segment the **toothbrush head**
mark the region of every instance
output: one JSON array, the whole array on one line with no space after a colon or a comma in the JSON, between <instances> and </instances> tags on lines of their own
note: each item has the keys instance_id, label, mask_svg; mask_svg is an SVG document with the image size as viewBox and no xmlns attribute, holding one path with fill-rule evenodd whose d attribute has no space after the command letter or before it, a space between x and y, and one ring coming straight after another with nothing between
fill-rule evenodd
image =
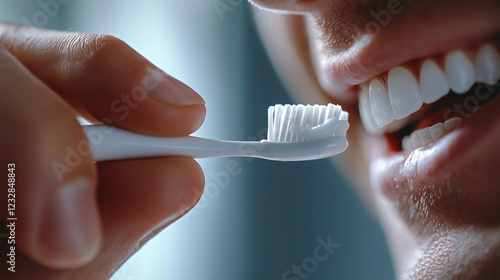
<instances>
[{"instance_id":1,"label":"toothbrush head","mask_svg":"<svg viewBox=\"0 0 500 280\"><path fill-rule=\"evenodd\" d=\"M278 142L302 142L328 138L333 137L346 137L346 132L349 127L348 118L348 113L342 110L341 106L332 104L324 105L288 105L277 105L269 107L268 114L268 129L267 140Z\"/></svg>"}]
</instances>

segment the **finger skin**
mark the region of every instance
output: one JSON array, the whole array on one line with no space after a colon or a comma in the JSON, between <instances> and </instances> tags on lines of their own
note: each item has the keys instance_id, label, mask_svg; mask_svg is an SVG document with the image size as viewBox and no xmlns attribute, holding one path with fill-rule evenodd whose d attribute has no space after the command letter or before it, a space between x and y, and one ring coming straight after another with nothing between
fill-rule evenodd
<instances>
[{"instance_id":1,"label":"finger skin","mask_svg":"<svg viewBox=\"0 0 500 280\"><path fill-rule=\"evenodd\" d=\"M98 199L103 219L104 240L102 249L97 257L85 267L69 270L58 270L48 268L34 262L21 253L17 255L18 270L12 279L36 279L40 280L69 279L73 280L86 279L109 279L118 268L151 237L183 215L197 203L203 191L204 181L203 173L199 165L193 159L182 157L169 157L165 158L145 159L99 163L100 180L98 187ZM4 279L2 274L5 270L0 272L0 278Z\"/></svg>"},{"instance_id":2,"label":"finger skin","mask_svg":"<svg viewBox=\"0 0 500 280\"><path fill-rule=\"evenodd\" d=\"M121 264L155 235L189 211L200 199L204 186L204 177L202 169L194 159L183 157L168 157L155 159L128 161L122 161L110 163L101 163L98 169L107 175L100 177L99 202L101 206L105 228L105 240L106 246L101 253L105 256L114 254L114 258L102 258L101 262L114 261L109 267L117 267ZM122 170L129 170L130 174L124 175ZM97 261L101 260L99 255Z\"/></svg>"},{"instance_id":3,"label":"finger skin","mask_svg":"<svg viewBox=\"0 0 500 280\"><path fill-rule=\"evenodd\" d=\"M182 92L190 96L199 96L193 90L181 82L162 72L121 40L111 36L46 30L4 23L0 23L0 42L14 55L35 75L60 95L81 114L91 120L114 124L129 130L145 134L161 136L182 136L192 133L200 127L205 117L205 106L200 96L199 103L187 106L181 106L156 98L148 93L156 88L149 90L143 84L145 77L152 70L161 72L166 82L161 82L156 91L165 96L171 95L175 92Z\"/></svg>"},{"instance_id":4,"label":"finger skin","mask_svg":"<svg viewBox=\"0 0 500 280\"><path fill-rule=\"evenodd\" d=\"M90 199L91 203L86 218L92 228L83 238L88 238L88 248L80 255L53 255L51 250L58 250L57 247L42 249L44 240L40 236L43 227L43 215L47 208L47 204L59 193L64 190L64 185L77 176L88 178L90 193L95 193L96 171L90 154L78 154L74 161L68 162L68 150L78 150L79 144L88 144L81 127L76 120L73 110L56 94L37 79L0 45L0 87L1 91L0 114L2 141L0 145L2 149L2 166L6 167L8 163L14 163L16 167L16 217L21 221L16 228L16 240L18 247L35 260L49 266L58 266L58 261L68 261L70 266L77 266L89 261L96 254L101 241L100 222L97 213L95 198ZM66 167L65 172L59 172L54 168L55 164ZM3 206L0 211L2 217L7 217L6 210ZM2 197L7 197L5 188L1 188ZM55 258L48 259L48 254ZM44 221L52 221L49 217Z\"/></svg>"},{"instance_id":5,"label":"finger skin","mask_svg":"<svg viewBox=\"0 0 500 280\"><path fill-rule=\"evenodd\" d=\"M83 220L94 220L94 224L88 228L97 228L92 248L92 254L88 253L85 258L72 260L72 256L61 259L60 255L68 254L58 241L64 238L44 227L57 228L65 218L55 205L53 197L61 193L65 183L81 176L88 178L95 192L96 172L89 151L81 148L88 144L84 134L75 119L75 111L93 121L113 124L135 132L161 136L183 136L195 131L202 124L205 114L204 101L188 86L162 72L120 40L109 36L51 31L0 23L0 41L14 57L5 55L15 64L15 71L6 68L2 81L1 123L2 133L9 131L9 136L2 140L1 148L7 150L5 162L15 161L19 169L17 174L19 181L18 196L23 198L17 211L19 218L26 222L18 228L19 261L34 278L41 279L65 279L69 275L80 275L82 279L90 279L86 275L93 275L92 279L98 279L110 273L161 228L172 222L195 204L201 193L200 188L190 191L190 198L185 202L175 201L174 197L181 198L181 190L170 194L170 209L157 207L164 210L158 213L137 211L137 226L131 228L130 214L126 219L116 219L122 213L99 208L117 204L114 199L98 205L94 198L87 197L86 202L70 203L81 207L88 206L86 210L74 213L83 213ZM113 180L123 178L129 179L116 185L128 185L140 176L132 172L123 177L128 165L121 166L120 162L113 162L99 174L100 192L115 185ZM105 235L105 244L96 264L93 255L99 254L101 225L99 213L107 223L101 227L118 229ZM152 73L161 74L161 79L154 78L160 86L147 87L152 83L143 83ZM189 177L192 184L182 184L183 180L178 182L182 190L190 185L199 186L202 176ZM177 174L163 171L162 179L152 184L166 187L160 181L168 181L167 174L173 179L178 178ZM186 164L179 163L196 174L202 174L201 170ZM123 239L116 239L128 226L130 235ZM44 235L42 247L37 242L36 236ZM143 165L155 170L154 166L145 161ZM138 203L145 206L147 201L138 198ZM47 211L54 213L49 219L45 218ZM173 166L169 166L179 174L185 174ZM56 171L54 163L64 166ZM107 183L101 183L104 178L109 178ZM162 196L152 196L151 201ZM120 226L112 221L122 221ZM122 168L113 169L115 165Z\"/></svg>"}]
</instances>

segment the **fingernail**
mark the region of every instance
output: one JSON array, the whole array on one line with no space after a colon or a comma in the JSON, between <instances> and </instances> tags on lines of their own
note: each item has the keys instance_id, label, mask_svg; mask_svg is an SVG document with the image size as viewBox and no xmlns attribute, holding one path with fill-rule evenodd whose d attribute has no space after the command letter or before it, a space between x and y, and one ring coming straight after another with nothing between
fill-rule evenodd
<instances>
[{"instance_id":1,"label":"fingernail","mask_svg":"<svg viewBox=\"0 0 500 280\"><path fill-rule=\"evenodd\" d=\"M38 241L40 253L51 264L60 268L70 268L79 266L88 263L96 256L99 249L101 237L101 228L96 200L94 196L94 192L90 180L84 177L79 177L68 182L60 188L54 196L48 202L43 211L38 233Z\"/></svg>"},{"instance_id":2,"label":"fingernail","mask_svg":"<svg viewBox=\"0 0 500 280\"><path fill-rule=\"evenodd\" d=\"M205 102L202 97L186 85L172 77L162 72L155 69L149 69L145 77L142 82L142 85L150 96L157 99L168 103L172 105L184 106L204 104Z\"/></svg>"}]
</instances>

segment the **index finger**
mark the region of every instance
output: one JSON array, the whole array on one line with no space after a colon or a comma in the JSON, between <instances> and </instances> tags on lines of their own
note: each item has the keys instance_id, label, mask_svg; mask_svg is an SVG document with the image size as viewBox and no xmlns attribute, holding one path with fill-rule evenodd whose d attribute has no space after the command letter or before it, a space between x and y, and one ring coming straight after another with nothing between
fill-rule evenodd
<instances>
[{"instance_id":1,"label":"index finger","mask_svg":"<svg viewBox=\"0 0 500 280\"><path fill-rule=\"evenodd\" d=\"M0 22L0 42L35 75L60 95L81 114L91 120L111 123L129 130L141 133L162 136L182 136L193 132L201 126L205 115L204 100L191 88L160 70L122 41L111 36L46 30Z\"/></svg>"}]
</instances>

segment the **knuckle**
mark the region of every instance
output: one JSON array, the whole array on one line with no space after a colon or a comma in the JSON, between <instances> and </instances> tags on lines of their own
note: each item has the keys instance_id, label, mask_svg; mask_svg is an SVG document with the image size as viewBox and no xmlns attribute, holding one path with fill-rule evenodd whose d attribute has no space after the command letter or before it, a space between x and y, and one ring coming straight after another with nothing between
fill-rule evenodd
<instances>
[{"instance_id":1,"label":"knuckle","mask_svg":"<svg viewBox=\"0 0 500 280\"><path fill-rule=\"evenodd\" d=\"M100 75L110 75L118 69L116 68L127 68L123 66L134 66L137 56L135 51L130 46L120 39L110 35L82 34L76 37L70 45L75 46L71 60L73 64L76 61L80 61L79 65L84 77Z\"/></svg>"},{"instance_id":2,"label":"knuckle","mask_svg":"<svg viewBox=\"0 0 500 280\"><path fill-rule=\"evenodd\" d=\"M60 45L63 48L67 48L70 52L73 59L74 56L86 58L87 59L92 57L103 50L110 49L122 48L128 45L116 37L110 35L106 35L73 33L68 35L65 40L61 40Z\"/></svg>"},{"instance_id":3,"label":"knuckle","mask_svg":"<svg viewBox=\"0 0 500 280\"><path fill-rule=\"evenodd\" d=\"M83 89L93 91L97 89L104 90L111 89L110 82L116 80L115 77L124 71L137 67L135 51L122 40L110 35L84 34L73 34L64 42L68 51L66 62L59 65L62 67L71 67L70 71L64 71L69 79L73 79L75 83L84 86L79 88L79 90ZM89 79L95 82L91 84L88 84Z\"/></svg>"},{"instance_id":4,"label":"knuckle","mask_svg":"<svg viewBox=\"0 0 500 280\"><path fill-rule=\"evenodd\" d=\"M94 35L92 39L92 42L96 49L107 48L119 48L128 47L128 46L125 42L118 38L110 35Z\"/></svg>"}]
</instances>

